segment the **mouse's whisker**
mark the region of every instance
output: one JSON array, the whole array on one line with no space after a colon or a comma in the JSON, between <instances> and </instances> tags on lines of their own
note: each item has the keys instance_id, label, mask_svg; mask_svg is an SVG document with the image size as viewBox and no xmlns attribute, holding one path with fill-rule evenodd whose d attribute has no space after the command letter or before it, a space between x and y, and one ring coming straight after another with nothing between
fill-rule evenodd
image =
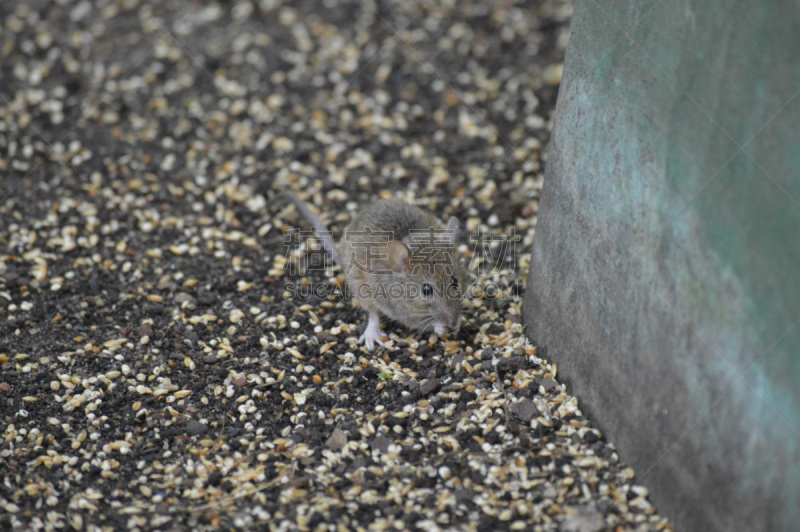
<instances>
[{"instance_id":1,"label":"mouse's whisker","mask_svg":"<svg viewBox=\"0 0 800 532\"><path fill-rule=\"evenodd\" d=\"M424 331L430 328L433 324L435 320L435 316L429 315L424 315L419 316L422 318L420 322L419 329ZM421 317L426 316L423 318Z\"/></svg>"}]
</instances>

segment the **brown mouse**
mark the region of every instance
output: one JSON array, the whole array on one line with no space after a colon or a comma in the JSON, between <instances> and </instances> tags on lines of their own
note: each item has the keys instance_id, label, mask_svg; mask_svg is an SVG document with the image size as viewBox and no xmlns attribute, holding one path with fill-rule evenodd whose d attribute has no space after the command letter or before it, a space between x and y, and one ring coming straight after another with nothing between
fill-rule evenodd
<instances>
[{"instance_id":1,"label":"brown mouse","mask_svg":"<svg viewBox=\"0 0 800 532\"><path fill-rule=\"evenodd\" d=\"M301 214L314 226L324 245L344 272L353 295L369 314L367 327L359 339L371 351L376 343L381 344L380 314L420 332L432 331L441 336L448 331L457 333L460 327L461 299L464 278L456 253L457 233L460 222L452 216L446 224L430 213L412 205L393 199L376 201L358 213L344 231L338 248L329 230L304 202L292 193L284 192L278 196L292 202Z\"/></svg>"}]
</instances>

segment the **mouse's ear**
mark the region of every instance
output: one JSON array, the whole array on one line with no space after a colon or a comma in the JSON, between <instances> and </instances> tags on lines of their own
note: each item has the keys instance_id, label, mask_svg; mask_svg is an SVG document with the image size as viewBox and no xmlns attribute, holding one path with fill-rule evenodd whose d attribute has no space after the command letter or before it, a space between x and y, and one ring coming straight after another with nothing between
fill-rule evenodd
<instances>
[{"instance_id":1,"label":"mouse's ear","mask_svg":"<svg viewBox=\"0 0 800 532\"><path fill-rule=\"evenodd\" d=\"M388 243L387 263L390 269L397 273L405 273L409 270L410 252L407 246L402 241L392 241Z\"/></svg>"}]
</instances>

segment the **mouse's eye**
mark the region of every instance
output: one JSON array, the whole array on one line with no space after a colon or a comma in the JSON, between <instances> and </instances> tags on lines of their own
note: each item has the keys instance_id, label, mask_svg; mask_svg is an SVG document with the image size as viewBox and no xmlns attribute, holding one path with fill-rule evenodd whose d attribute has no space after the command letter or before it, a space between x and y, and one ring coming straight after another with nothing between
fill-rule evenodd
<instances>
[{"instance_id":1,"label":"mouse's eye","mask_svg":"<svg viewBox=\"0 0 800 532\"><path fill-rule=\"evenodd\" d=\"M458 280L455 276L451 276L451 278L450 282L451 286L457 288L459 285Z\"/></svg>"},{"instance_id":2,"label":"mouse's eye","mask_svg":"<svg viewBox=\"0 0 800 532\"><path fill-rule=\"evenodd\" d=\"M426 283L422 285L422 292L424 296L429 297L433 295L433 289L430 284Z\"/></svg>"}]
</instances>

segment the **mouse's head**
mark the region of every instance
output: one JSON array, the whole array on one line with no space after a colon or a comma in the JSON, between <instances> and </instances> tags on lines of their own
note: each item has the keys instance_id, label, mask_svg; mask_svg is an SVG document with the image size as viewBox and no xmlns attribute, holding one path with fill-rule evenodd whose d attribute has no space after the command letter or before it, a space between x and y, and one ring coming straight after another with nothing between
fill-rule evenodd
<instances>
[{"instance_id":1,"label":"mouse's head","mask_svg":"<svg viewBox=\"0 0 800 532\"><path fill-rule=\"evenodd\" d=\"M459 222L452 216L444 229L434 229L411 233L404 241L394 241L389 244L388 262L395 274L395 279L402 285L404 293L401 299L402 321L409 327L422 331L432 330L439 335L449 332L457 333L459 329L462 303L462 295L466 289L464 276L457 257L456 248L456 240Z\"/></svg>"}]
</instances>

